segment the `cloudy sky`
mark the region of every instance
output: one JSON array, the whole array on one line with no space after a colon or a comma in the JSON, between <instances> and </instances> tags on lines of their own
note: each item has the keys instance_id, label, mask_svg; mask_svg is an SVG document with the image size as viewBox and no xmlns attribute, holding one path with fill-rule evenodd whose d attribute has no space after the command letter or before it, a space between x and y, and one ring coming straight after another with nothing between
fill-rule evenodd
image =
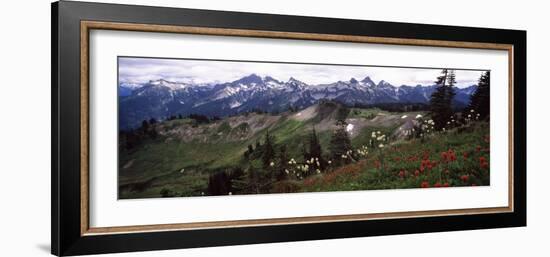
<instances>
[{"instance_id":1,"label":"cloudy sky","mask_svg":"<svg viewBox=\"0 0 550 257\"><path fill-rule=\"evenodd\" d=\"M376 84L381 80L385 80L395 86L406 85L431 85L440 72L440 69L404 68L356 66L328 65L300 64L270 63L221 61L170 59L139 58L119 57L119 82L142 83L152 80L163 79L178 82L210 83L215 82L230 82L253 73L262 76L270 76L281 81L286 81L291 77L312 85L345 81L353 78L360 80L368 75ZM457 87L466 87L476 83L483 71L456 70Z\"/></svg>"}]
</instances>

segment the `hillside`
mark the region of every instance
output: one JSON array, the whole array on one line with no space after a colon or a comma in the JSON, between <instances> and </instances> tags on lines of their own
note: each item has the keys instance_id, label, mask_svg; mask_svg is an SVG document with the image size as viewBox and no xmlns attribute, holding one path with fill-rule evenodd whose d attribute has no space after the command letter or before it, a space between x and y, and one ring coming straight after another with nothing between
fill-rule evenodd
<instances>
[{"instance_id":1,"label":"hillside","mask_svg":"<svg viewBox=\"0 0 550 257\"><path fill-rule=\"evenodd\" d=\"M176 119L157 123L153 125L158 135L153 138L148 138L131 149L126 149L122 139L119 160L119 185L121 198L158 197L163 188L179 195L200 195L207 192L208 182L212 174L226 171L229 173L238 168L247 173L249 169L261 169L260 158L250 157L245 159L245 154L249 148L259 149L259 145L264 144L265 138L267 132L274 138L274 145L286 147L288 157L303 162L303 149L313 129L315 129L324 154L328 154L331 138L337 128L336 124L338 120L345 120L345 129L350 136L352 146L357 148L370 144L372 131L381 131L393 140L401 140L405 138L404 134L399 132L416 122L414 118L423 112L391 113L377 109L347 108L335 102L323 101L295 113L289 111L277 114L260 113L252 112L202 123L189 118Z\"/></svg>"}]
</instances>

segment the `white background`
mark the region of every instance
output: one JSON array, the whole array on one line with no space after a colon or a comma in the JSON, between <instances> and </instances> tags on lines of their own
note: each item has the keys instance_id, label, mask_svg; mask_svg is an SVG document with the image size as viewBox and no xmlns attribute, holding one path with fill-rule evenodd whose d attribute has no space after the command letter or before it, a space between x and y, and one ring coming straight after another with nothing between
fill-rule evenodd
<instances>
[{"instance_id":1,"label":"white background","mask_svg":"<svg viewBox=\"0 0 550 257\"><path fill-rule=\"evenodd\" d=\"M497 90L491 90L491 160L508 160L508 113L501 110L508 110L508 53L503 50L485 50L331 42L323 42L196 35L112 31L98 30L90 34L90 129L90 227L100 227L254 219L395 212L429 210L458 209L508 206L508 163L504 161L491 161L491 186L476 187L357 191L345 192L256 195L195 198L191 197L163 199L117 200L117 132L117 97L117 56L143 56L243 60L279 61L317 63L344 63L349 64L433 67L481 68L491 70L491 81Z\"/></svg>"},{"instance_id":2,"label":"white background","mask_svg":"<svg viewBox=\"0 0 550 257\"><path fill-rule=\"evenodd\" d=\"M508 3L501 1L456 1L449 3L447 11L440 11L446 5L440 1L355 1L351 0L329 1L293 1L289 0L269 1L215 1L194 0L190 1L155 1L155 4L195 8L364 19L456 25L524 29L528 30L528 107L529 111L528 130L528 228L516 228L346 239L209 248L120 254L116 256L296 256L333 256L337 255L356 256L372 255L377 256L462 256L499 255L548 256L548 230L550 226L549 188L550 174L547 167L546 145L549 141L546 125L547 121L546 104L550 93L546 77L548 59L550 55L550 35L545 24L549 22L544 1L516 1ZM2 209L0 213L0 256L45 256L49 255L50 217L50 55L50 1L43 0L30 1L11 1L3 6L0 20L2 35L0 51L0 74L2 78L0 100L0 182L0 197ZM119 1L110 2L147 4L151 1Z\"/></svg>"}]
</instances>

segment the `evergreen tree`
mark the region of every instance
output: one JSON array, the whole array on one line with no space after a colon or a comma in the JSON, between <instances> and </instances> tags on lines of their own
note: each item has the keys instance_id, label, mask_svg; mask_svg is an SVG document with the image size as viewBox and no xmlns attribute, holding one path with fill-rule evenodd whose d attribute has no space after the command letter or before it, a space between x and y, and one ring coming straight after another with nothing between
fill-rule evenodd
<instances>
[{"instance_id":1,"label":"evergreen tree","mask_svg":"<svg viewBox=\"0 0 550 257\"><path fill-rule=\"evenodd\" d=\"M302 153L304 160L304 161L309 159L309 157L310 159L309 154L307 150L307 143L304 141L302 145Z\"/></svg>"},{"instance_id":2,"label":"evergreen tree","mask_svg":"<svg viewBox=\"0 0 550 257\"><path fill-rule=\"evenodd\" d=\"M254 152L254 148L253 148L252 144L249 144L247 149L244 154L244 157L247 159L249 159Z\"/></svg>"},{"instance_id":3,"label":"evergreen tree","mask_svg":"<svg viewBox=\"0 0 550 257\"><path fill-rule=\"evenodd\" d=\"M453 70L449 71L447 69L443 69L440 76L436 79L435 83L437 86L436 90L432 94L430 100L430 110L431 116L435 124L435 129L440 130L444 128L452 115L453 115L452 103L455 95L454 88L455 83L456 85L456 79L455 74Z\"/></svg>"},{"instance_id":4,"label":"evergreen tree","mask_svg":"<svg viewBox=\"0 0 550 257\"><path fill-rule=\"evenodd\" d=\"M478 86L475 93L470 97L470 103L466 111L474 110L474 112L480 114L480 119L483 119L489 116L490 112L490 72L488 71L481 75L478 82Z\"/></svg>"},{"instance_id":5,"label":"evergreen tree","mask_svg":"<svg viewBox=\"0 0 550 257\"><path fill-rule=\"evenodd\" d=\"M224 171L212 174L209 176L208 185L207 189L209 193L209 195L227 195L230 191L231 193L231 180L227 173Z\"/></svg>"},{"instance_id":6,"label":"evergreen tree","mask_svg":"<svg viewBox=\"0 0 550 257\"><path fill-rule=\"evenodd\" d=\"M140 129L143 133L147 132L149 128L149 122L147 120L143 120Z\"/></svg>"},{"instance_id":7,"label":"evergreen tree","mask_svg":"<svg viewBox=\"0 0 550 257\"><path fill-rule=\"evenodd\" d=\"M248 173L248 178L249 182L248 182L250 190L252 193L256 193L256 194L260 193L260 176L258 172L255 167L251 165L249 168Z\"/></svg>"},{"instance_id":8,"label":"evergreen tree","mask_svg":"<svg viewBox=\"0 0 550 257\"><path fill-rule=\"evenodd\" d=\"M313 127L312 131L309 138L309 151L307 154L307 159L314 159L319 162L319 165L316 164L318 163L314 163L316 167L320 169L324 169L325 165L325 162L322 156L322 148L319 141L315 128Z\"/></svg>"},{"instance_id":9,"label":"evergreen tree","mask_svg":"<svg viewBox=\"0 0 550 257\"><path fill-rule=\"evenodd\" d=\"M287 178L286 170L288 169L288 165L289 159L286 147L285 145L281 145L278 156L278 163L277 168L278 170L276 178L278 181L283 180Z\"/></svg>"},{"instance_id":10,"label":"evergreen tree","mask_svg":"<svg viewBox=\"0 0 550 257\"><path fill-rule=\"evenodd\" d=\"M309 152L310 158L318 158L322 156L322 149L315 129L314 126L310 135L309 146Z\"/></svg>"},{"instance_id":11,"label":"evergreen tree","mask_svg":"<svg viewBox=\"0 0 550 257\"><path fill-rule=\"evenodd\" d=\"M275 156L274 144L274 140L273 136L270 135L269 130L268 130L265 135L265 141L263 147L263 151L262 160L264 168L269 167Z\"/></svg>"},{"instance_id":12,"label":"evergreen tree","mask_svg":"<svg viewBox=\"0 0 550 257\"><path fill-rule=\"evenodd\" d=\"M155 139L158 137L158 133L156 127L157 126L151 125L148 131L148 134L150 138Z\"/></svg>"},{"instance_id":13,"label":"evergreen tree","mask_svg":"<svg viewBox=\"0 0 550 257\"><path fill-rule=\"evenodd\" d=\"M349 162L349 158L345 158L342 156L347 156L347 152L352 149L351 145L351 141L349 135L345 129L346 125L342 122L339 122L336 129L333 134L330 143L330 148L331 155L334 161L338 164L346 163Z\"/></svg>"}]
</instances>

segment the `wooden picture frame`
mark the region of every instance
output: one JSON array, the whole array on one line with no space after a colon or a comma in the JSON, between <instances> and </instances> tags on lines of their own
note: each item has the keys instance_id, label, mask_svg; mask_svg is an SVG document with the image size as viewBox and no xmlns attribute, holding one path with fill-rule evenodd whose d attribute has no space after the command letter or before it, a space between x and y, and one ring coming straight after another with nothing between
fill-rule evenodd
<instances>
[{"instance_id":1,"label":"wooden picture frame","mask_svg":"<svg viewBox=\"0 0 550 257\"><path fill-rule=\"evenodd\" d=\"M351 20L169 8L60 1L52 4L52 255L71 255L245 244L415 233L522 226L526 224L526 32L523 31ZM89 36L91 30L105 30L268 38L403 45L504 50L508 52L509 107L508 112L509 134L508 164L508 207L473 208L430 211L417 211L261 219L177 223L128 226L90 227L89 162L90 125L89 120Z\"/></svg>"}]
</instances>

